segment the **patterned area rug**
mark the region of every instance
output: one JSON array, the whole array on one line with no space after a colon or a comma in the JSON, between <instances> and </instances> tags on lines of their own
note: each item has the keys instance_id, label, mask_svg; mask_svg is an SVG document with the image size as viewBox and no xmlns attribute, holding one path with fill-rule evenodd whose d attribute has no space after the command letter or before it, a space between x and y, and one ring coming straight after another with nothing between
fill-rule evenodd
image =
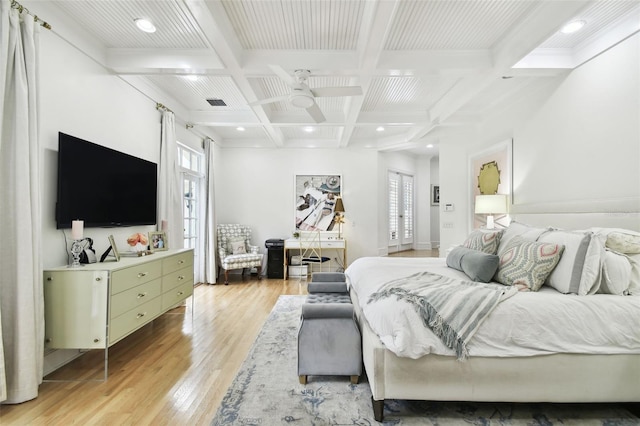
<instances>
[{"instance_id":1,"label":"patterned area rug","mask_svg":"<svg viewBox=\"0 0 640 426\"><path fill-rule=\"evenodd\" d=\"M310 376L307 386L299 384L297 373L297 335L301 306L305 296L281 296L273 309L222 402L211 425L259 425L263 426L295 424L301 425L379 425L374 419L371 401L371 392L365 377L358 385L351 385L348 377ZM550 404L527 404L403 401L390 400L385 402L385 425L579 425L640 425L640 419L621 407L614 405Z\"/></svg>"}]
</instances>

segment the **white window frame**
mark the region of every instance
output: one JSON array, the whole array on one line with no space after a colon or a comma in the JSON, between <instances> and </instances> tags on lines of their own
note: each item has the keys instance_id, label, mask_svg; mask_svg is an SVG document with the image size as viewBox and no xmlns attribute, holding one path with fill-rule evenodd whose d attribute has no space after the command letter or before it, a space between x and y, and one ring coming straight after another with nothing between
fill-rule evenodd
<instances>
[{"instance_id":1,"label":"white window frame","mask_svg":"<svg viewBox=\"0 0 640 426\"><path fill-rule=\"evenodd\" d=\"M178 168L181 175L181 183L183 216L183 248L194 248L194 260L196 263L201 255L201 248L203 213L204 191L205 175L203 170L204 166L204 155L198 151L194 150L187 146L177 142ZM185 180L187 180L194 183L195 189L192 193L184 194ZM185 206L187 202L194 203L195 207L191 209L192 215L186 215ZM189 165L185 164L184 154L189 154ZM193 226L184 226L185 223L193 224Z\"/></svg>"}]
</instances>

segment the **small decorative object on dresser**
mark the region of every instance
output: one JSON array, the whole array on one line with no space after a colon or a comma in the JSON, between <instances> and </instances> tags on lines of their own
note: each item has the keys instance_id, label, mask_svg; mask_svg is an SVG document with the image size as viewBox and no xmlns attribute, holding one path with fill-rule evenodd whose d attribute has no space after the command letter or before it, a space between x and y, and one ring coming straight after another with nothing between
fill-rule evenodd
<instances>
[{"instance_id":1,"label":"small decorative object on dresser","mask_svg":"<svg viewBox=\"0 0 640 426\"><path fill-rule=\"evenodd\" d=\"M166 250L168 249L167 242L166 233L159 231L157 232L149 232L149 237L150 251L152 252Z\"/></svg>"}]
</instances>

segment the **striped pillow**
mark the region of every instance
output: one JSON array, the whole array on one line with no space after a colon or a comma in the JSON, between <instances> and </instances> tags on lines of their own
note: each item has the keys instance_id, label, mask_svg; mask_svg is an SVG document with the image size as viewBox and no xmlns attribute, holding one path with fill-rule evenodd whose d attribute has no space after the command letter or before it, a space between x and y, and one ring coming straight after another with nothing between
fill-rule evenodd
<instances>
[{"instance_id":1,"label":"striped pillow","mask_svg":"<svg viewBox=\"0 0 640 426\"><path fill-rule=\"evenodd\" d=\"M502 230L490 231L477 230L472 232L463 244L463 247L494 255L497 253L498 248L503 231Z\"/></svg>"},{"instance_id":2,"label":"striped pillow","mask_svg":"<svg viewBox=\"0 0 640 426\"><path fill-rule=\"evenodd\" d=\"M514 285L521 291L538 291L558 263L564 250L564 245L527 241L518 236L512 238L501 254L499 265L494 280L505 285Z\"/></svg>"}]
</instances>

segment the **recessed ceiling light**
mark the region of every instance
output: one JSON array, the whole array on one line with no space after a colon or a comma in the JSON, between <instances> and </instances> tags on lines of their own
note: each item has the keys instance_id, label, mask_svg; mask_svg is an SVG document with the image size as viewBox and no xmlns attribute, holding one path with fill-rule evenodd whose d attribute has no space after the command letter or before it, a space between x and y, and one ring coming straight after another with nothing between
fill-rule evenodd
<instances>
[{"instance_id":1,"label":"recessed ceiling light","mask_svg":"<svg viewBox=\"0 0 640 426\"><path fill-rule=\"evenodd\" d=\"M570 34L578 31L582 28L583 28L586 23L584 20L577 20L569 23L562 27L561 32L564 34Z\"/></svg>"},{"instance_id":2,"label":"recessed ceiling light","mask_svg":"<svg viewBox=\"0 0 640 426\"><path fill-rule=\"evenodd\" d=\"M148 33L154 33L156 30L156 28L152 22L146 19L140 18L138 18L134 20L134 21L137 27L141 30Z\"/></svg>"},{"instance_id":3,"label":"recessed ceiling light","mask_svg":"<svg viewBox=\"0 0 640 426\"><path fill-rule=\"evenodd\" d=\"M308 127L304 127L304 131L308 133L310 133L314 131L314 128L310 126L306 126Z\"/></svg>"},{"instance_id":4,"label":"recessed ceiling light","mask_svg":"<svg viewBox=\"0 0 640 426\"><path fill-rule=\"evenodd\" d=\"M184 78L190 81L197 81L199 77L198 75L194 74L187 74L189 75L185 75Z\"/></svg>"},{"instance_id":5,"label":"recessed ceiling light","mask_svg":"<svg viewBox=\"0 0 640 426\"><path fill-rule=\"evenodd\" d=\"M245 131L245 128L241 126L240 126L236 128L236 130L241 132Z\"/></svg>"},{"instance_id":6,"label":"recessed ceiling light","mask_svg":"<svg viewBox=\"0 0 640 426\"><path fill-rule=\"evenodd\" d=\"M380 126L376 128L376 131L381 132L385 130L386 129L382 126Z\"/></svg>"},{"instance_id":7,"label":"recessed ceiling light","mask_svg":"<svg viewBox=\"0 0 640 426\"><path fill-rule=\"evenodd\" d=\"M432 148L435 146L433 144L430 144L426 145L426 148Z\"/></svg>"}]
</instances>

